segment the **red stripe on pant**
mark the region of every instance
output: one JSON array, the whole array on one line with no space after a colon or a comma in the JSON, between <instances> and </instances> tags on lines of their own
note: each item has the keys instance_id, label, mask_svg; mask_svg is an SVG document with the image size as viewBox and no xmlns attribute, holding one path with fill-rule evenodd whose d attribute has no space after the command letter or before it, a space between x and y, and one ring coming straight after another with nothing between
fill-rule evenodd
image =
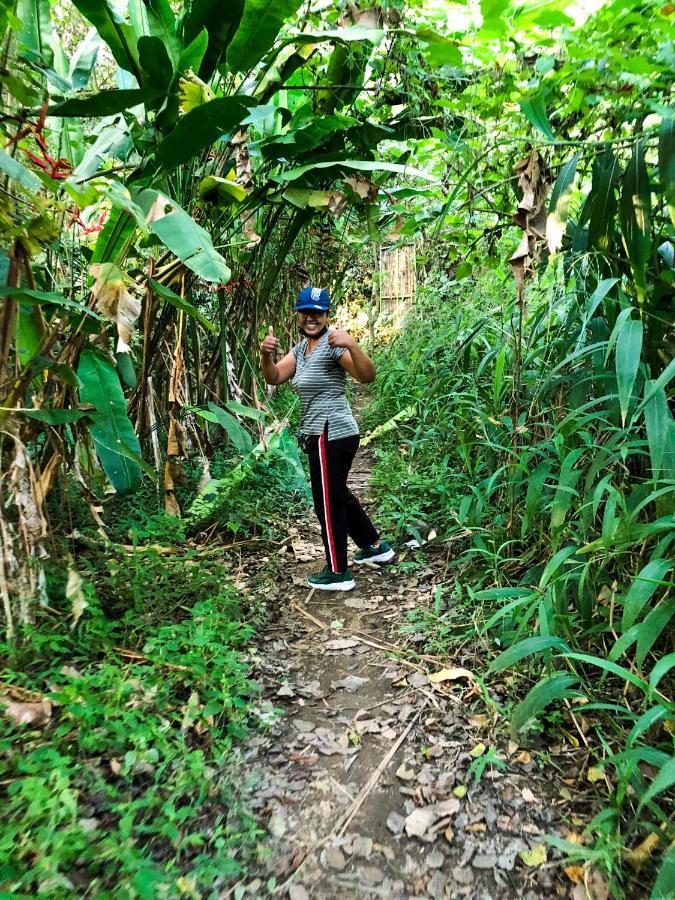
<instances>
[{"instance_id":1,"label":"red stripe on pant","mask_svg":"<svg viewBox=\"0 0 675 900\"><path fill-rule=\"evenodd\" d=\"M319 443L319 455L321 474L324 511L325 520L331 566L333 572L339 572L335 547L330 502L327 458L326 451L326 438L325 433L320 436Z\"/></svg>"}]
</instances>

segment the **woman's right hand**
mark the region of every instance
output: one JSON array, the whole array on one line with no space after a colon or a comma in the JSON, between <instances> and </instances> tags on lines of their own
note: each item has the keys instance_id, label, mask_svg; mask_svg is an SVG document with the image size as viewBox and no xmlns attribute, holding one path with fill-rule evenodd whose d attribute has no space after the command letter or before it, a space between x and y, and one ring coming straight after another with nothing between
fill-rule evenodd
<instances>
[{"instance_id":1,"label":"woman's right hand","mask_svg":"<svg viewBox=\"0 0 675 900\"><path fill-rule=\"evenodd\" d=\"M279 342L273 332L273 328L270 324L268 333L262 342L261 347L262 354L272 354L279 348Z\"/></svg>"}]
</instances>

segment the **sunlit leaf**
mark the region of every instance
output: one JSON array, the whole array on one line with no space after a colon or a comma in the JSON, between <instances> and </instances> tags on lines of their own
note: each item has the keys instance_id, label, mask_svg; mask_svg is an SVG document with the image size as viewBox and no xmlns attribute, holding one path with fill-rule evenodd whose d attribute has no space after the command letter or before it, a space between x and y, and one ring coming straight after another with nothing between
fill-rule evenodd
<instances>
[{"instance_id":1,"label":"sunlit leaf","mask_svg":"<svg viewBox=\"0 0 675 900\"><path fill-rule=\"evenodd\" d=\"M566 227L577 165L580 156L578 152L568 162L564 164L555 182L551 195L546 225L546 235L550 252L555 254L560 248Z\"/></svg>"},{"instance_id":2,"label":"sunlit leaf","mask_svg":"<svg viewBox=\"0 0 675 900\"><path fill-rule=\"evenodd\" d=\"M530 123L550 140L554 142L555 136L550 125L546 111L546 105L547 95L544 89L540 88L539 92L528 98L524 98L518 101L520 108Z\"/></svg>"}]
</instances>

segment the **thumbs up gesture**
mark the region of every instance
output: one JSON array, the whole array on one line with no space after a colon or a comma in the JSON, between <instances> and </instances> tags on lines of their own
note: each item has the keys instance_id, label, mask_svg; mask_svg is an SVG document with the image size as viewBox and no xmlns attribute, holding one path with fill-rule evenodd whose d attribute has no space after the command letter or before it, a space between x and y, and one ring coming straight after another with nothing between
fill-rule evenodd
<instances>
[{"instance_id":1,"label":"thumbs up gesture","mask_svg":"<svg viewBox=\"0 0 675 900\"><path fill-rule=\"evenodd\" d=\"M261 351L265 354L273 354L279 348L279 342L273 331L273 326L270 325L267 334L261 344Z\"/></svg>"},{"instance_id":2,"label":"thumbs up gesture","mask_svg":"<svg viewBox=\"0 0 675 900\"><path fill-rule=\"evenodd\" d=\"M343 329L339 322L337 323L335 328L328 334L328 342L331 347L343 347L350 350L356 343L354 339L347 331Z\"/></svg>"}]
</instances>

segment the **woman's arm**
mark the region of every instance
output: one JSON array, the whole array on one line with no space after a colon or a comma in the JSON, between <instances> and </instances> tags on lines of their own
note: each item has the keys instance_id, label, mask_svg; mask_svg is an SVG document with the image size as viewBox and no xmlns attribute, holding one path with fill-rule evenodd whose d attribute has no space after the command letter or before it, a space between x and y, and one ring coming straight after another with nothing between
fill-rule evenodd
<instances>
[{"instance_id":1,"label":"woman's arm","mask_svg":"<svg viewBox=\"0 0 675 900\"><path fill-rule=\"evenodd\" d=\"M279 362L275 363L273 357L279 343L270 325L269 331L261 345L261 369L264 380L269 384L278 385L287 381L295 375L296 361L294 354L290 352L283 357Z\"/></svg>"},{"instance_id":2,"label":"woman's arm","mask_svg":"<svg viewBox=\"0 0 675 900\"><path fill-rule=\"evenodd\" d=\"M343 329L337 328L329 334L328 341L329 345L335 347L344 347L345 351L339 358L340 365L359 383L370 383L374 381L376 376L374 364L351 335Z\"/></svg>"}]
</instances>

